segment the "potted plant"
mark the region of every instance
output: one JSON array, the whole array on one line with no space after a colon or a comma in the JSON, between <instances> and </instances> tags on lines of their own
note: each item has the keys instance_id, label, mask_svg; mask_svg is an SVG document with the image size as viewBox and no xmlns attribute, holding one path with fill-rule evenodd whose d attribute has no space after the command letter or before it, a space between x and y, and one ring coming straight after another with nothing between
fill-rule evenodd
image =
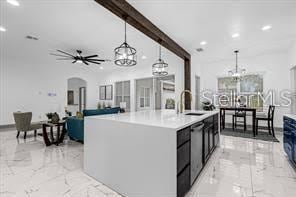
<instances>
[{"instance_id":1,"label":"potted plant","mask_svg":"<svg viewBox=\"0 0 296 197\"><path fill-rule=\"evenodd\" d=\"M49 121L51 121L53 114L54 113L48 112L50 113L46 113L46 115Z\"/></svg>"},{"instance_id":2,"label":"potted plant","mask_svg":"<svg viewBox=\"0 0 296 197\"><path fill-rule=\"evenodd\" d=\"M52 115L51 122L54 123L58 123L60 120L60 118L57 112L54 112Z\"/></svg>"},{"instance_id":3,"label":"potted plant","mask_svg":"<svg viewBox=\"0 0 296 197\"><path fill-rule=\"evenodd\" d=\"M204 102L203 103L203 110L208 111L213 111L215 108L215 106L211 103L207 101L206 101Z\"/></svg>"}]
</instances>

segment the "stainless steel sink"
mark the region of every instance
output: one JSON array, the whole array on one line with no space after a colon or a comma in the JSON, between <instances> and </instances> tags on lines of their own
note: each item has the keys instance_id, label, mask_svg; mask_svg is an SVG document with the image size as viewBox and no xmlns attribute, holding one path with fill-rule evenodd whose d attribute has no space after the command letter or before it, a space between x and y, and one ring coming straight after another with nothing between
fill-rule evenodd
<instances>
[{"instance_id":1,"label":"stainless steel sink","mask_svg":"<svg viewBox=\"0 0 296 197\"><path fill-rule=\"evenodd\" d=\"M205 114L203 113L188 113L184 115L197 116L201 116Z\"/></svg>"}]
</instances>

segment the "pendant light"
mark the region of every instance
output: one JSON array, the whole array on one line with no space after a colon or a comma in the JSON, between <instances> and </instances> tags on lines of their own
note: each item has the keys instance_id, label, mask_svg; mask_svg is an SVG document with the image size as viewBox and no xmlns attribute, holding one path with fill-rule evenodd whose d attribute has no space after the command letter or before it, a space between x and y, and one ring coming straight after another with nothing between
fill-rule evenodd
<instances>
[{"instance_id":1,"label":"pendant light","mask_svg":"<svg viewBox=\"0 0 296 197\"><path fill-rule=\"evenodd\" d=\"M115 64L119 66L126 67L135 66L137 63L136 49L127 44L126 39L126 20L125 22L125 35L123 44L122 44L118 47L114 49L115 57Z\"/></svg>"},{"instance_id":2,"label":"pendant light","mask_svg":"<svg viewBox=\"0 0 296 197\"><path fill-rule=\"evenodd\" d=\"M243 78L244 73L245 75L246 70L244 69L239 69L238 66L238 55L239 51L237 50L233 52L236 54L236 64L235 69L231 70L228 72L229 74L233 79L233 81L237 82L242 80Z\"/></svg>"},{"instance_id":3,"label":"pendant light","mask_svg":"<svg viewBox=\"0 0 296 197\"><path fill-rule=\"evenodd\" d=\"M155 76L164 76L168 75L168 64L164 62L164 61L161 57L161 45L159 45L159 58L152 66L152 74Z\"/></svg>"}]
</instances>

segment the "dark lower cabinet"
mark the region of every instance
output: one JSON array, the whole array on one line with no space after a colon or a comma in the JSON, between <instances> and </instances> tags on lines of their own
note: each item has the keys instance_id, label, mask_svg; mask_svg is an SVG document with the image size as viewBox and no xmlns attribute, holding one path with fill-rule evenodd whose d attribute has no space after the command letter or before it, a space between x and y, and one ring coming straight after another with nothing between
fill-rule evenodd
<instances>
[{"instance_id":1,"label":"dark lower cabinet","mask_svg":"<svg viewBox=\"0 0 296 197\"><path fill-rule=\"evenodd\" d=\"M190 140L191 130L191 128L189 127L186 128L181 130L177 132L177 147L179 147L186 142Z\"/></svg>"},{"instance_id":2,"label":"dark lower cabinet","mask_svg":"<svg viewBox=\"0 0 296 197\"><path fill-rule=\"evenodd\" d=\"M184 197L186 193L190 190L190 154L191 142L190 144L191 136L191 127L188 127L179 131L178 130L177 137L177 197Z\"/></svg>"},{"instance_id":3,"label":"dark lower cabinet","mask_svg":"<svg viewBox=\"0 0 296 197\"><path fill-rule=\"evenodd\" d=\"M208 131L209 133L209 140L208 138L209 142L209 152L211 153L213 151L214 147L214 133L213 126L211 126Z\"/></svg>"},{"instance_id":4,"label":"dark lower cabinet","mask_svg":"<svg viewBox=\"0 0 296 197\"><path fill-rule=\"evenodd\" d=\"M214 149L219 143L219 128L217 127L219 127L218 123L219 125L218 119L218 115L214 115L214 120L213 131L214 135L213 133L214 143Z\"/></svg>"},{"instance_id":5,"label":"dark lower cabinet","mask_svg":"<svg viewBox=\"0 0 296 197\"><path fill-rule=\"evenodd\" d=\"M190 184L190 165L188 165L179 175L177 178L177 197L184 197L186 193L190 190L191 185Z\"/></svg>"},{"instance_id":6,"label":"dark lower cabinet","mask_svg":"<svg viewBox=\"0 0 296 197\"><path fill-rule=\"evenodd\" d=\"M283 143L284 149L286 153L292 164L296 167L296 120L291 118L287 116L284 116L284 128Z\"/></svg>"},{"instance_id":7,"label":"dark lower cabinet","mask_svg":"<svg viewBox=\"0 0 296 197\"><path fill-rule=\"evenodd\" d=\"M209 128L204 128L203 133L203 162L204 164L207 160L210 153L209 150Z\"/></svg>"},{"instance_id":8,"label":"dark lower cabinet","mask_svg":"<svg viewBox=\"0 0 296 197\"><path fill-rule=\"evenodd\" d=\"M195 124L191 126L181 130L177 132L177 197L184 197L186 193L190 190L192 183L193 185L191 174L191 166L195 162L191 163L192 156L196 156L197 155L192 155L191 151L192 140L196 140L195 146L196 145L202 144L198 150L202 149L201 156L200 160L202 160L202 164L201 169L203 168L219 141L218 126L218 115L213 116L209 117L199 123L204 126L200 128L200 138L193 135L194 127ZM198 176L198 172L196 176Z\"/></svg>"},{"instance_id":9,"label":"dark lower cabinet","mask_svg":"<svg viewBox=\"0 0 296 197\"><path fill-rule=\"evenodd\" d=\"M203 157L203 162L206 163L209 158L211 153L212 153L219 142L218 119L218 115L214 115L214 116L208 118L204 120L205 128L204 126L203 137L204 144L203 148L204 152Z\"/></svg>"},{"instance_id":10,"label":"dark lower cabinet","mask_svg":"<svg viewBox=\"0 0 296 197\"><path fill-rule=\"evenodd\" d=\"M180 147L177 150L177 173L179 174L186 166L190 164L190 141L188 141L188 142L184 144Z\"/></svg>"}]
</instances>

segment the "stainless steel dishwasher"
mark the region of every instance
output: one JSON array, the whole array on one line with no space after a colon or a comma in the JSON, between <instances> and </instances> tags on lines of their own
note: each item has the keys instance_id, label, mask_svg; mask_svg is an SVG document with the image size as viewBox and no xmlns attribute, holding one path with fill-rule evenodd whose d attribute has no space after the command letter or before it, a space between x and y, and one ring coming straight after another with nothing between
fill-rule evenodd
<instances>
[{"instance_id":1,"label":"stainless steel dishwasher","mask_svg":"<svg viewBox=\"0 0 296 197\"><path fill-rule=\"evenodd\" d=\"M190 179L191 185L192 185L196 179L202 169L203 165L202 159L203 157L203 130L204 124L203 122L199 122L191 126L191 181Z\"/></svg>"}]
</instances>

